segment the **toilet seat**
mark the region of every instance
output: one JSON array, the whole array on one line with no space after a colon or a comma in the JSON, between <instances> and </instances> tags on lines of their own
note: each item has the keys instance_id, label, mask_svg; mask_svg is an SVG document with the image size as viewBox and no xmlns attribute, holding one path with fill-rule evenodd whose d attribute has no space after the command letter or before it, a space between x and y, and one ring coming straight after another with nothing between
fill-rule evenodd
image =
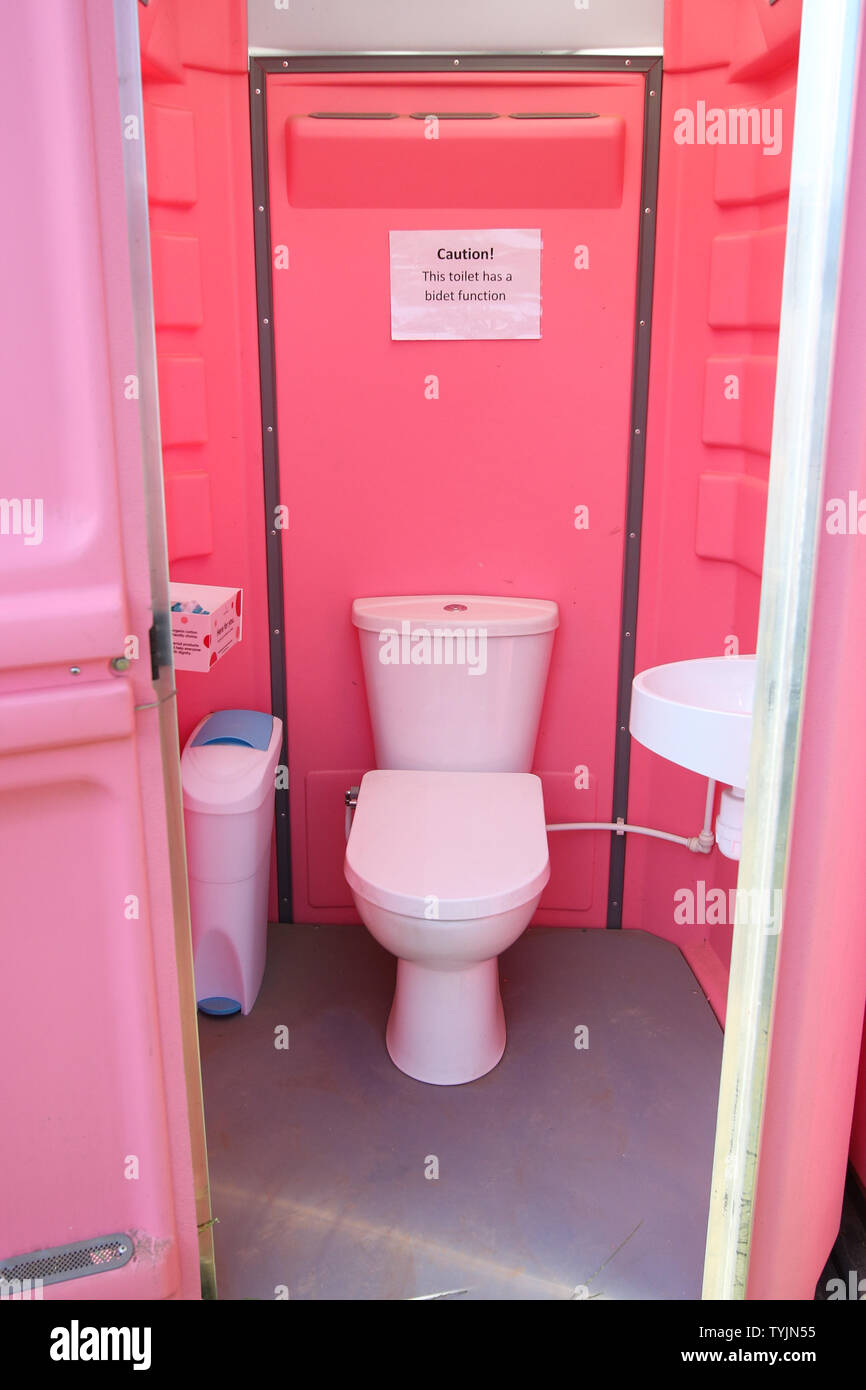
<instances>
[{"instance_id":1,"label":"toilet seat","mask_svg":"<svg viewBox=\"0 0 866 1390\"><path fill-rule=\"evenodd\" d=\"M402 915L434 922L488 917L525 904L541 892L550 874L541 781L535 774L377 770L364 775L346 851L345 876L353 891L368 901Z\"/></svg>"}]
</instances>

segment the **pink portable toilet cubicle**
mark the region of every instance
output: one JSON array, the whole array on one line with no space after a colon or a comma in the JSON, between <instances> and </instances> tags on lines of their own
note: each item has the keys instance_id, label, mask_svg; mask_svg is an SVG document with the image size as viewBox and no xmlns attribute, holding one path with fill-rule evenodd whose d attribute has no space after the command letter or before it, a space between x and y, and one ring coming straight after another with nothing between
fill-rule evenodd
<instances>
[{"instance_id":1,"label":"pink portable toilet cubicle","mask_svg":"<svg viewBox=\"0 0 866 1390\"><path fill-rule=\"evenodd\" d=\"M199 1009L208 1014L250 1013L259 991L265 969L271 837L274 812L274 775L282 739L282 721L268 714L247 710L223 710L207 716L194 729L181 757L196 992Z\"/></svg>"},{"instance_id":2,"label":"pink portable toilet cubicle","mask_svg":"<svg viewBox=\"0 0 866 1390\"><path fill-rule=\"evenodd\" d=\"M3 490L45 499L44 537L25 551L11 535L0 556L0 832L9 920L31 925L9 935L7 1023L13 1035L39 1028L6 1079L1 1190L16 1194L4 1212L1 1257L20 1261L75 1246L83 1277L46 1284L45 1298L197 1299L202 1245L209 1236L193 999L173 868L182 839L165 803L160 723L174 703L157 704L147 660L112 666L131 634L145 653L157 603L149 578L139 433L148 434L147 354L133 348L112 10L77 0L59 11L9 7L5 98L19 119L12 180L38 185L4 226L15 347L2 388L12 420ZM250 192L247 61L244 0L155 0L140 9L148 87L147 152L170 554L177 577L237 575L253 595L244 646L209 678L179 675L183 734L211 703L264 705L270 687ZM825 549L801 775L797 868L782 965L749 1297L800 1296L835 1230L855 1061L839 1043L864 971L857 856L839 857L837 824L857 801L857 766L863 759L863 646L855 634L866 550L836 537ZM700 417L703 386L671 388L670 360L703 372L709 354L742 352L759 387L775 345L760 337L775 314L765 252L781 265L785 217L777 205L783 164L756 151L754 189L732 188L733 151L723 149L702 182L682 173L687 150L667 144L662 163L660 242L665 277L656 280L655 377L683 430L666 434L652 416L641 581L645 641L690 641L689 618L724 635L731 607L749 634L756 620L763 518L753 414L748 417L749 467L719 474L735 411ZM297 905L306 921L351 921L333 844L341 838L340 792L356 775L367 715L359 697L343 721L330 718L349 667L350 629L313 662L337 573L349 593L413 565L421 583L438 587L442 562L473 555L479 537L455 524L452 497L490 491L452 445L467 399L451 389L432 405L407 372L407 392L387 397L398 428L382 445L384 489L327 470L318 429L301 440L292 475L294 543L284 554L293 709L293 772L307 791L294 800ZM577 795L587 820L610 796L612 673L622 538L604 525L551 532L521 492L571 521L574 444L553 411L541 440L525 439L546 466L496 483L521 505L516 525L488 505L484 521L508 583L548 585L538 566L574 576L575 606L590 593L541 743L550 805ZM204 740L190 736L184 773L193 916L206 924L197 935L197 997L232 997L244 1013L253 1006L264 966L273 776L282 730L274 719L265 746ZM590 222L594 279L547 277L564 305L569 284L603 307L605 374L592 377L588 334L568 346L569 317L549 314L536 357L560 334L555 377L539 369L536 391L570 403L576 376L591 383L596 455L621 454L627 426L634 279L617 274L636 257L639 181L630 157L642 118L635 76L614 83L628 123L623 193L633 229L611 240ZM793 5L666 0L666 112L705 97L714 73L727 105L721 46L788 112L781 39L760 64L746 49L774 26L795 23ZM304 120L297 76L271 78L273 226L293 232L293 247L350 275L339 247L338 181L319 186L311 152L328 128ZM837 372L831 497L864 485L862 362L862 315L852 292L839 332L849 366ZM607 893L608 863L587 838L555 867L549 923L586 926ZM296 368L323 319L311 276L277 277L276 296L300 331L278 344L280 405L306 422ZM415 411L426 411L416 499L453 548L419 547L417 529L405 526L403 444ZM678 863L631 847L626 925L641 926ZM348 442L336 462L355 455L358 418L374 420L345 327L334 358L346 394L335 427ZM723 1009L729 940L713 928L707 941L681 946ZM625 473L590 468L579 496L597 518L623 515ZM565 761L573 742L572 674L580 682L583 738L603 783L578 793ZM711 255L714 288L706 350L668 328L662 305L703 307ZM381 275L333 296L347 322L377 312L385 345L387 302ZM677 772L632 773L637 806L674 805ZM851 1155L866 1179L866 1051ZM504 348L491 387L521 408L521 380ZM292 117L293 193L323 200L320 210L289 201L286 121ZM753 303L738 305L728 268L741 258ZM546 248L569 247L571 208L563 206ZM44 258L47 225L64 227L64 258ZM673 215L684 201L692 224L701 197L714 214L684 231ZM346 110L375 78L342 77ZM473 226L472 192L441 221ZM522 77L526 110L540 107L544 80ZM698 537L685 583L677 537L694 535ZM91 1246L119 1238L117 1261L97 1264ZM144 383L140 401L115 389L137 367ZM853 285L865 242L853 233L846 243ZM463 445L485 457L482 411ZM863 220L863 182L852 183L851 230ZM364 227L387 223L388 205L364 209ZM716 561L720 598L707 606L708 566ZM489 97L505 77L484 73L476 95ZM145 1177L131 1183L123 1165L132 1149ZM457 140L421 149L459 156ZM43 141L44 112L64 114ZM39 52L36 69L21 68L20 52ZM863 163L863 96L855 158ZM702 427L710 461L695 464ZM378 145L401 153L391 127ZM317 608L298 604L302 579ZM365 122L351 136L373 140Z\"/></svg>"}]
</instances>

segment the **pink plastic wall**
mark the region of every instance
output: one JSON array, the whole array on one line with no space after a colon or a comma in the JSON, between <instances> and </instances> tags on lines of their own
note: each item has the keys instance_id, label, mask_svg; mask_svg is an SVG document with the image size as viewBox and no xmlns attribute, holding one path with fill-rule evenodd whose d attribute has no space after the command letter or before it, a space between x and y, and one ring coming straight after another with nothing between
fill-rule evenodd
<instances>
[{"instance_id":1,"label":"pink plastic wall","mask_svg":"<svg viewBox=\"0 0 866 1390\"><path fill-rule=\"evenodd\" d=\"M0 1005L10 1044L0 1085L5 1141L0 1156L0 1256L122 1232L134 1237L135 1258L122 1269L44 1288L45 1299L198 1298L198 1246L183 1064L158 728L149 671L150 602L137 402L123 389L135 367L112 13L106 6L75 0L62 8L16 7L3 12L0 99L4 127L15 130L15 142L5 142L4 186L22 191L0 229L6 355L1 376L4 426L4 495L43 502L42 542L27 546L18 534L0 536L0 869L4 898L4 961ZM119 676L108 665L135 636L143 658Z\"/></svg>"},{"instance_id":2,"label":"pink plastic wall","mask_svg":"<svg viewBox=\"0 0 866 1390\"><path fill-rule=\"evenodd\" d=\"M755 646L799 6L769 7L745 0L725 8L672 0L667 15L659 222L638 668L678 657ZM393 525L365 574L362 535L376 536L388 463L350 428L351 392L331 411L341 366L333 361L320 420L293 409L289 370L299 384L309 379L305 329L288 341L278 322L284 499L292 514L285 559L290 623L299 597L289 648L295 916L311 920L353 917L342 874L342 789L368 766L371 751L358 682L350 714L338 692L360 676L353 636L347 629L347 600L362 590L455 587L458 569L468 588L514 591L516 569L527 591L561 595L563 579L577 597L560 637L538 755L552 819L609 815L611 766L611 642L618 620L612 603L600 603L594 537L537 515L532 546L512 533L517 516L550 505L568 518L589 496L561 440L592 438L560 402L544 417L556 440L539 436L521 458L496 463L506 482L482 523L460 532L446 512L447 538L430 528L396 543ZM179 674L181 736L209 709L230 704L270 707L250 196L244 6L232 0L206 6L157 0L141 14L167 509L173 578L245 586L245 642L207 677ZM634 838L628 846L624 921L680 942L720 1015L723 1011L730 941L728 925L680 926L673 920L673 893L696 883L696 864L671 845ZM555 842L553 876L539 920L598 926L604 922L608 840L602 833ZM722 106L771 102L783 112L783 151L770 157L750 149L676 145L674 112L701 101ZM672 830L690 830L700 824L705 790L699 780L633 745L630 819L656 824L660 805ZM391 496L430 511L430 479L452 462L430 420L464 429L465 400L445 390L436 403L422 399L402 418L401 439L423 422L422 457ZM328 499L315 430L341 431L364 497ZM351 127L341 126L341 140L305 163L295 150L294 203L329 202L328 181L309 192L320 166L337 172ZM287 217L285 112L274 101L280 80L270 82L274 217ZM621 468L589 480L595 516L617 533L621 523ZM553 445L564 471L549 494L526 510L521 490L535 475L528 459ZM308 86L309 110L353 102L357 90L319 79ZM307 206L293 213L302 228L334 227L352 211ZM733 887L736 869L716 854L698 868L708 887ZM593 371L576 359L559 398L577 402ZM308 473L298 463L298 418L311 437ZM564 681L579 674L579 733ZM629 132L629 197L636 186L636 129ZM610 261L597 258L583 281L596 290ZM723 379L734 371L740 380L740 400L725 400ZM490 486L488 469L460 473L461 511L468 477ZM558 654L575 637L578 612L586 630L580 651ZM578 536L588 565L586 582L572 566ZM575 791L573 768L589 767L590 789ZM297 308L278 272L275 287L291 314ZM345 370L360 385L365 367L349 355ZM471 440L477 457L491 457L494 440ZM564 99L569 86L545 80L544 91ZM535 388L529 379L512 394L522 404ZM320 623L341 635L323 649ZM520 77L527 98L541 79ZM579 225L602 225L583 208ZM512 192L528 160L511 170ZM491 539L501 558L493 564L485 549ZM412 199L403 169L400 200ZM448 87L427 84L436 101ZM379 159L378 184L390 177ZM620 581L611 568L610 597ZM616 330L623 348L626 317Z\"/></svg>"},{"instance_id":3,"label":"pink plastic wall","mask_svg":"<svg viewBox=\"0 0 866 1390\"><path fill-rule=\"evenodd\" d=\"M799 3L769 7L751 0L709 5L703 0L667 0L666 15L658 228L640 590L636 653L637 671L674 659L755 651L792 135ZM732 928L727 920L684 923L675 921L675 892L689 889L697 907L702 892L735 887L737 866L715 851L707 858L690 855L674 845L635 836L627 843L624 924L669 938L681 946L720 1018L724 1015ZM706 782L632 742L628 820L687 834L697 833L703 821ZM677 143L674 132L686 129L681 111L697 114L700 101L707 110L756 107L779 111L780 153L764 155L760 145Z\"/></svg>"},{"instance_id":4,"label":"pink plastic wall","mask_svg":"<svg viewBox=\"0 0 866 1390\"><path fill-rule=\"evenodd\" d=\"M341 867L345 849L343 791L374 763L358 645L349 613L354 596L448 592L510 594L555 599L561 611L535 764L543 778L547 813L552 820L606 819L611 805L645 82L637 75L444 74L275 76L267 80L272 246L288 248L289 269L274 268L277 397L282 499L289 509L284 555L295 916L306 921L357 920ZM391 342L388 230L540 227L543 239L541 340ZM609 839L587 835L551 845L552 875L536 920L557 925L605 925ZM310 111L538 111L599 111L601 122L442 121L438 141L427 140L423 121L323 122L304 119ZM575 269L575 249L588 247L589 269ZM315 142L323 168L310 170L309 142ZM589 528L576 527L577 507L588 507ZM589 787L575 788L575 771L588 768Z\"/></svg>"},{"instance_id":5,"label":"pink plastic wall","mask_svg":"<svg viewBox=\"0 0 866 1390\"><path fill-rule=\"evenodd\" d=\"M232 0L155 0L139 10L155 311L170 573L179 582L244 588L244 640L207 674L177 673L181 741L205 713L228 706L270 710L270 686L253 239L245 6Z\"/></svg>"},{"instance_id":6,"label":"pink plastic wall","mask_svg":"<svg viewBox=\"0 0 866 1390\"><path fill-rule=\"evenodd\" d=\"M152 0L139 14L166 515L171 579L179 582L239 586L244 594L244 638L208 674L177 672L179 732L182 745L202 716L218 708L271 709L260 404L252 217L246 6L238 0ZM270 917L277 917L276 882L272 871Z\"/></svg>"}]
</instances>

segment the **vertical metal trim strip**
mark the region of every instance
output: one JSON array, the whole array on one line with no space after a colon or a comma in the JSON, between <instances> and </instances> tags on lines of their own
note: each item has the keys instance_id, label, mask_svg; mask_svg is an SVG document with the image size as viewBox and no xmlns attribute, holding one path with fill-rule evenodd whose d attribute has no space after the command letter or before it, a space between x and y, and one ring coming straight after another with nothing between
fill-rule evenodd
<instances>
[{"instance_id":1,"label":"vertical metal trim strip","mask_svg":"<svg viewBox=\"0 0 866 1390\"><path fill-rule=\"evenodd\" d=\"M661 109L662 60L657 60L646 70L641 194L630 441L625 530L613 797L611 820L627 820L630 759L629 721L635 658L649 388L651 324L656 233ZM621 929L626 855L626 836L612 832L609 870L607 928Z\"/></svg>"},{"instance_id":2,"label":"vertical metal trim strip","mask_svg":"<svg viewBox=\"0 0 866 1390\"><path fill-rule=\"evenodd\" d=\"M280 475L277 425L269 189L268 173L266 64L250 59L250 102L252 177L257 317L262 421L262 439L272 712L282 720L284 734L279 763L288 770L288 741L285 620L282 557L282 531L275 526L280 499ZM279 922L293 921L289 786L275 790L275 830L278 913Z\"/></svg>"}]
</instances>

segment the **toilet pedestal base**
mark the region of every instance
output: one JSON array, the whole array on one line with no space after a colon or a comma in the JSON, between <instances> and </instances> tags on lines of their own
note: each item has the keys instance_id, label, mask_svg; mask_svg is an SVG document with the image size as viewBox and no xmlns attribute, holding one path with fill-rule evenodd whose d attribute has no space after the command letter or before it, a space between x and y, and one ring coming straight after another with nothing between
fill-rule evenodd
<instances>
[{"instance_id":1,"label":"toilet pedestal base","mask_svg":"<svg viewBox=\"0 0 866 1390\"><path fill-rule=\"evenodd\" d=\"M494 958L455 969L435 969L399 958L396 988L386 1032L387 1051L398 1068L416 1080L438 1085L459 1085L481 1077L497 1065L504 1052L506 1035L504 1015L499 990L498 959Z\"/></svg>"}]
</instances>

